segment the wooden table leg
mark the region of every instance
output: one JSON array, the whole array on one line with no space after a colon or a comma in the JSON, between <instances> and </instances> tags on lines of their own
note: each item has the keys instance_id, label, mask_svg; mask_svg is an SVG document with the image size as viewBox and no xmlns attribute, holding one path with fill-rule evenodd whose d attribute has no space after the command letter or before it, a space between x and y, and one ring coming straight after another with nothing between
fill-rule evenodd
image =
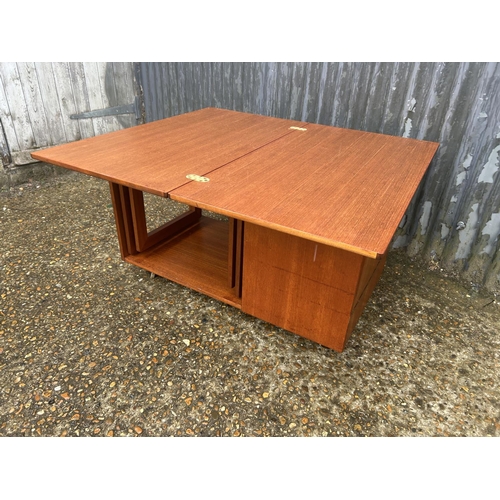
<instances>
[{"instance_id":1,"label":"wooden table leg","mask_svg":"<svg viewBox=\"0 0 500 500\"><path fill-rule=\"evenodd\" d=\"M143 192L138 190L110 182L110 188L120 249L122 258L142 252L158 243L169 239L198 222L201 216L201 208L189 207L188 211L149 233L147 229Z\"/></svg>"},{"instance_id":2,"label":"wooden table leg","mask_svg":"<svg viewBox=\"0 0 500 500\"><path fill-rule=\"evenodd\" d=\"M228 259L228 281L229 287L233 289L238 297L241 297L242 287L243 246L243 231L244 225L243 221L237 219L229 218L229 236Z\"/></svg>"},{"instance_id":3,"label":"wooden table leg","mask_svg":"<svg viewBox=\"0 0 500 500\"><path fill-rule=\"evenodd\" d=\"M123 259L130 255L137 253L133 241L133 226L130 215L130 204L128 198L128 190L124 196L123 186L110 182L110 189L112 202L113 206L118 239L122 258Z\"/></svg>"},{"instance_id":4,"label":"wooden table leg","mask_svg":"<svg viewBox=\"0 0 500 500\"><path fill-rule=\"evenodd\" d=\"M169 239L184 230L198 222L201 216L202 212L200 208L191 207L184 213L148 233L145 212L143 192L129 187L129 194L131 202L131 210L133 222L135 238L135 245L138 251L142 252L158 243Z\"/></svg>"}]
</instances>

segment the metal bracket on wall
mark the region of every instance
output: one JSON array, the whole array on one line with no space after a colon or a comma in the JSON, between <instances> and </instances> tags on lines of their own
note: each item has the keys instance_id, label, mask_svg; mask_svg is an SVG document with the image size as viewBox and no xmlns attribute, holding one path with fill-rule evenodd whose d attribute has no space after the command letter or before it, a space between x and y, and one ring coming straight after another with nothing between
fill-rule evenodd
<instances>
[{"instance_id":1,"label":"metal bracket on wall","mask_svg":"<svg viewBox=\"0 0 500 500\"><path fill-rule=\"evenodd\" d=\"M134 102L130 104L117 106L94 110L88 112L84 112L79 114L74 114L70 115L70 119L76 120L80 119L84 119L100 117L107 116L113 116L125 114L134 114L137 120L141 119L142 114L141 109L140 97L136 95Z\"/></svg>"}]
</instances>

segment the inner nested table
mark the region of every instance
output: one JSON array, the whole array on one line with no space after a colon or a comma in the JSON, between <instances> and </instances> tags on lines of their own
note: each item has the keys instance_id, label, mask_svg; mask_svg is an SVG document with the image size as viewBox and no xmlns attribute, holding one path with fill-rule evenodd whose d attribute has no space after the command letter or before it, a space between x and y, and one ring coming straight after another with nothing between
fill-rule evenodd
<instances>
[{"instance_id":1,"label":"inner nested table","mask_svg":"<svg viewBox=\"0 0 500 500\"><path fill-rule=\"evenodd\" d=\"M268 117L214 108L206 108L194 112L51 148L31 154L36 159L109 180L121 255L125 261L232 305L252 315L338 351L342 350L382 272L391 240L438 147L436 143ZM186 204L186 212L153 231L147 231L143 192L147 192ZM228 217L228 222L202 216L202 208Z\"/></svg>"}]
</instances>

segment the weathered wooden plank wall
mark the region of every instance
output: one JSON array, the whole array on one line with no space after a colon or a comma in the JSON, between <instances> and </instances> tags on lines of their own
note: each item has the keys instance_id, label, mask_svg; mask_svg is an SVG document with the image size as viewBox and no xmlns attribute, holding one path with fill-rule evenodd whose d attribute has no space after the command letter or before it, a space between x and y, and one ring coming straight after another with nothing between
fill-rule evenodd
<instances>
[{"instance_id":1,"label":"weathered wooden plank wall","mask_svg":"<svg viewBox=\"0 0 500 500\"><path fill-rule=\"evenodd\" d=\"M409 254L422 256L433 265L459 272L465 278L476 284L485 284L489 289L500 291L500 183L499 164L500 142L500 63L293 63L141 63L147 122L208 106L221 107L260 114L440 142L441 146L428 174L402 222L393 243L393 247L406 247Z\"/></svg>"},{"instance_id":2,"label":"weathered wooden plank wall","mask_svg":"<svg viewBox=\"0 0 500 500\"><path fill-rule=\"evenodd\" d=\"M114 63L84 63L80 62L60 63L25 62L11 63L0 62L0 152L3 166L21 165L33 162L30 153L37 149L113 131L137 123L134 116L105 117L76 120L70 119L70 115L113 106L133 103L136 94L133 63L128 62Z\"/></svg>"}]
</instances>

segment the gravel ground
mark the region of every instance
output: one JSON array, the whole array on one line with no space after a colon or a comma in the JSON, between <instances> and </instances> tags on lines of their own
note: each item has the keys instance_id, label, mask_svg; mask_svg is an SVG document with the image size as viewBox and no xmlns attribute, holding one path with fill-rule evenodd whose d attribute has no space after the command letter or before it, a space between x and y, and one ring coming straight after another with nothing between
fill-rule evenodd
<instances>
[{"instance_id":1,"label":"gravel ground","mask_svg":"<svg viewBox=\"0 0 500 500\"><path fill-rule=\"evenodd\" d=\"M247 315L238 310L120 261L108 184L76 173L38 184L4 188L0 196L0 274L0 436L496 436L500 435L499 332L500 306L494 295L479 291L407 257L402 251L390 252L386 269L343 353L340 354ZM172 202L148 196L146 200L152 225L179 209Z\"/></svg>"}]
</instances>

